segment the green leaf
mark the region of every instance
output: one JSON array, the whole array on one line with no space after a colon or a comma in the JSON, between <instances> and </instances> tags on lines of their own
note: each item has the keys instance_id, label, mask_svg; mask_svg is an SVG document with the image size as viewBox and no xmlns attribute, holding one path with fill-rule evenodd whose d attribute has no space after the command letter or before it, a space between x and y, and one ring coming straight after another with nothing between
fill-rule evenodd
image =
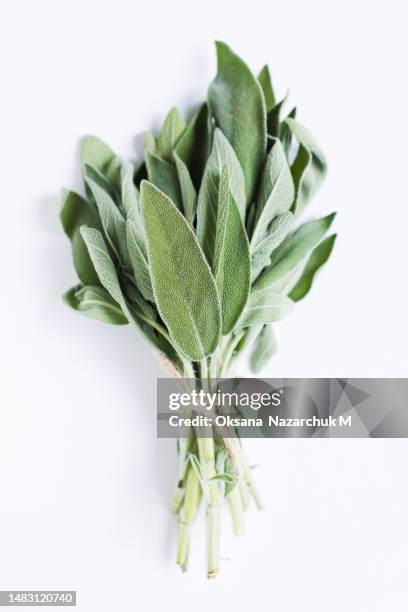
<instances>
[{"instance_id":1,"label":"green leaf","mask_svg":"<svg viewBox=\"0 0 408 612\"><path fill-rule=\"evenodd\" d=\"M145 157L149 182L155 185L157 188L168 196L179 209L182 203L177 171L173 165L154 154L152 154L147 151Z\"/></svg>"},{"instance_id":2,"label":"green leaf","mask_svg":"<svg viewBox=\"0 0 408 612\"><path fill-rule=\"evenodd\" d=\"M225 460L224 474L229 477L225 482L224 496L227 497L237 485L240 477L237 477L235 470L229 457Z\"/></svg>"},{"instance_id":3,"label":"green leaf","mask_svg":"<svg viewBox=\"0 0 408 612\"><path fill-rule=\"evenodd\" d=\"M126 223L126 245L135 280L138 287L143 296L147 300L154 301L153 293L150 276L146 247L145 242L141 240L137 225L132 219L128 219Z\"/></svg>"},{"instance_id":4,"label":"green leaf","mask_svg":"<svg viewBox=\"0 0 408 612\"><path fill-rule=\"evenodd\" d=\"M251 348L250 361L250 366L253 373L257 374L277 351L277 346L272 324L267 324L262 327L255 339Z\"/></svg>"},{"instance_id":5,"label":"green leaf","mask_svg":"<svg viewBox=\"0 0 408 612\"><path fill-rule=\"evenodd\" d=\"M126 222L112 198L97 184L93 181L87 178L87 182L90 188L96 203L102 223L105 235L113 251L121 262L124 264L128 263L128 257L126 247Z\"/></svg>"},{"instance_id":6,"label":"green leaf","mask_svg":"<svg viewBox=\"0 0 408 612\"><path fill-rule=\"evenodd\" d=\"M234 149L244 172L247 200L247 204L251 203L256 187L257 182L264 163L267 143L266 116L266 109L262 88L247 66L228 46L221 42L217 42L218 71L215 80L211 83L208 94L209 107L218 125Z\"/></svg>"},{"instance_id":7,"label":"green leaf","mask_svg":"<svg viewBox=\"0 0 408 612\"><path fill-rule=\"evenodd\" d=\"M251 250L254 252L257 246L264 238L268 233L268 227L274 217L286 212L290 209L293 202L295 193L292 179L290 169L281 144L279 140L275 140L273 147L267 157L262 177L256 210L255 228L251 240Z\"/></svg>"},{"instance_id":8,"label":"green leaf","mask_svg":"<svg viewBox=\"0 0 408 612\"><path fill-rule=\"evenodd\" d=\"M300 214L317 191L323 181L327 171L327 164L324 156L319 146L311 134L303 126L293 119L288 117L285 121L291 132L295 137L299 145L298 153L291 167L291 169L296 191L296 197L293 210L296 217Z\"/></svg>"},{"instance_id":9,"label":"green leaf","mask_svg":"<svg viewBox=\"0 0 408 612\"><path fill-rule=\"evenodd\" d=\"M169 347L164 338L156 336L152 327L154 324L150 314L153 310L147 303L143 304L141 296L138 302L138 308L129 307L122 290L118 275L115 266L110 257L108 249L103 237L102 233L95 229L83 226L81 228L81 234L88 249L89 254L102 285L110 295L118 304L129 322L133 324L155 348L161 350L167 354L172 355L172 347Z\"/></svg>"},{"instance_id":10,"label":"green leaf","mask_svg":"<svg viewBox=\"0 0 408 612\"><path fill-rule=\"evenodd\" d=\"M121 197L123 209L127 219L133 220L136 224L142 236L143 236L143 225L139 209L138 192L133 180L134 174L134 166L130 163L122 164L121 175Z\"/></svg>"},{"instance_id":11,"label":"green leaf","mask_svg":"<svg viewBox=\"0 0 408 612\"><path fill-rule=\"evenodd\" d=\"M84 165L84 177L86 188L88 185L89 180L91 180L104 190L112 198L117 206L120 202L119 195L114 187L103 174L93 167L86 162Z\"/></svg>"},{"instance_id":12,"label":"green leaf","mask_svg":"<svg viewBox=\"0 0 408 612\"><path fill-rule=\"evenodd\" d=\"M221 301L222 325L222 332L224 336L231 332L239 318L246 304L249 292L251 271L248 240L243 223L231 192L228 176L228 172L225 167L221 175L218 200L217 226L213 264L213 271Z\"/></svg>"},{"instance_id":13,"label":"green leaf","mask_svg":"<svg viewBox=\"0 0 408 612\"><path fill-rule=\"evenodd\" d=\"M183 118L175 107L173 107L168 114L160 131L157 138L156 149L158 156L168 161L171 159L171 155L178 141L186 128L186 124Z\"/></svg>"},{"instance_id":14,"label":"green leaf","mask_svg":"<svg viewBox=\"0 0 408 612\"><path fill-rule=\"evenodd\" d=\"M143 136L143 141L145 149L151 153L156 153L156 140L152 132L145 132Z\"/></svg>"},{"instance_id":15,"label":"green leaf","mask_svg":"<svg viewBox=\"0 0 408 612\"><path fill-rule=\"evenodd\" d=\"M118 325L123 325L129 323L121 309L104 288L93 286L86 286L78 285L64 294L63 298L64 302L74 309L80 312L86 316L103 322Z\"/></svg>"},{"instance_id":16,"label":"green leaf","mask_svg":"<svg viewBox=\"0 0 408 612\"><path fill-rule=\"evenodd\" d=\"M128 319L131 319L129 312L119 281L115 267L110 257L106 244L100 231L86 226L81 226L81 234L87 247L89 254L102 286L106 289L113 299L118 303Z\"/></svg>"},{"instance_id":17,"label":"green leaf","mask_svg":"<svg viewBox=\"0 0 408 612\"><path fill-rule=\"evenodd\" d=\"M292 133L285 119L280 125L279 133L279 137L286 155L288 157L290 153L293 139ZM288 114L287 118L295 119L297 110L295 106Z\"/></svg>"},{"instance_id":18,"label":"green leaf","mask_svg":"<svg viewBox=\"0 0 408 612\"><path fill-rule=\"evenodd\" d=\"M247 306L240 320L237 325L238 328L248 327L249 326L270 323L281 320L293 310L294 303L286 296L273 291L268 287L263 289L252 291L249 298Z\"/></svg>"},{"instance_id":19,"label":"green leaf","mask_svg":"<svg viewBox=\"0 0 408 612\"><path fill-rule=\"evenodd\" d=\"M321 240L331 225L335 217L335 212L325 217L302 224L293 234L289 235L277 249L273 253L271 259L271 263L261 275L254 285L255 288L259 289L273 285L288 274L297 268L301 262L305 259Z\"/></svg>"},{"instance_id":20,"label":"green leaf","mask_svg":"<svg viewBox=\"0 0 408 612\"><path fill-rule=\"evenodd\" d=\"M120 193L121 185L121 176L122 162L119 156L114 155L116 156L111 160L106 169L105 174L107 179L112 185L117 193Z\"/></svg>"},{"instance_id":21,"label":"green leaf","mask_svg":"<svg viewBox=\"0 0 408 612\"><path fill-rule=\"evenodd\" d=\"M74 266L79 278L83 284L90 285L99 285L99 280L88 253L86 246L80 233L80 226L85 225L97 228L101 228L97 209L91 204L86 201L77 194L71 191L63 190L60 214L60 219L66 234L71 240Z\"/></svg>"},{"instance_id":22,"label":"green leaf","mask_svg":"<svg viewBox=\"0 0 408 612\"><path fill-rule=\"evenodd\" d=\"M203 104L200 108L187 127L177 144L175 149L175 153L180 160L184 163L188 170L194 185L197 192L199 189L206 164L210 153L213 133L213 129L211 124L207 105Z\"/></svg>"},{"instance_id":23,"label":"green leaf","mask_svg":"<svg viewBox=\"0 0 408 612\"><path fill-rule=\"evenodd\" d=\"M272 252L280 245L287 235L293 222L293 214L290 212L285 212L275 217L269 227L267 235L262 241L258 243L252 254L251 261L251 282L255 281L264 268L270 264L271 256Z\"/></svg>"},{"instance_id":24,"label":"green leaf","mask_svg":"<svg viewBox=\"0 0 408 612\"><path fill-rule=\"evenodd\" d=\"M174 160L178 176L181 193L184 215L191 226L193 225L196 213L197 203L197 194L192 181L190 174L186 165L175 152L174 156Z\"/></svg>"},{"instance_id":25,"label":"green leaf","mask_svg":"<svg viewBox=\"0 0 408 612\"><path fill-rule=\"evenodd\" d=\"M197 236L211 266L212 263L215 245L219 185L223 167L227 168L233 198L238 208L241 218L245 219L245 185L242 170L234 151L220 129L215 129L212 151L207 163L198 197L197 214Z\"/></svg>"},{"instance_id":26,"label":"green leaf","mask_svg":"<svg viewBox=\"0 0 408 612\"><path fill-rule=\"evenodd\" d=\"M215 277L221 301L222 323L222 332L224 336L232 331L244 308L248 298L250 283L250 267L249 246L245 228L232 195L226 166L222 172L219 189L219 195L213 273Z\"/></svg>"},{"instance_id":27,"label":"green leaf","mask_svg":"<svg viewBox=\"0 0 408 612\"><path fill-rule=\"evenodd\" d=\"M143 181L141 187L141 209L146 233L152 285L158 310L169 331L172 340L181 353L193 361L198 361L213 353L217 347L221 331L221 320L219 298L214 279L193 231L185 218L167 196L150 183Z\"/></svg>"},{"instance_id":28,"label":"green leaf","mask_svg":"<svg viewBox=\"0 0 408 612\"><path fill-rule=\"evenodd\" d=\"M98 138L89 134L81 140L80 147L80 156L82 167L84 168L86 164L90 165L102 174L105 174L109 166L116 156L113 150L108 145Z\"/></svg>"},{"instance_id":29,"label":"green leaf","mask_svg":"<svg viewBox=\"0 0 408 612\"><path fill-rule=\"evenodd\" d=\"M210 478L210 481L222 481L230 484L234 484L236 482L236 478L230 474L226 473L219 473Z\"/></svg>"},{"instance_id":30,"label":"green leaf","mask_svg":"<svg viewBox=\"0 0 408 612\"><path fill-rule=\"evenodd\" d=\"M319 270L328 260L333 249L336 238L336 234L333 234L323 241L314 249L307 262L301 278L292 290L289 295L292 300L296 302L304 298L311 289L315 275Z\"/></svg>"},{"instance_id":31,"label":"green leaf","mask_svg":"<svg viewBox=\"0 0 408 612\"><path fill-rule=\"evenodd\" d=\"M280 122L280 118L282 109L288 97L288 92L284 98L273 106L267 115L267 127L268 135L275 137L279 137Z\"/></svg>"},{"instance_id":32,"label":"green leaf","mask_svg":"<svg viewBox=\"0 0 408 612\"><path fill-rule=\"evenodd\" d=\"M272 83L269 67L266 65L264 65L258 76L258 80L261 86L264 96L266 107L268 114L276 104L276 99L273 88Z\"/></svg>"}]
</instances>

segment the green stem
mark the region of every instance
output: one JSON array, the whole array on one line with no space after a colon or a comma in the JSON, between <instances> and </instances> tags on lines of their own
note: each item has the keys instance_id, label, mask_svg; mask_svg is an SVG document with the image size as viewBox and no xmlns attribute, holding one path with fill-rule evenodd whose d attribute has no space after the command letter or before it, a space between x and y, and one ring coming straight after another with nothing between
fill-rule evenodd
<instances>
[{"instance_id":1,"label":"green stem","mask_svg":"<svg viewBox=\"0 0 408 612\"><path fill-rule=\"evenodd\" d=\"M238 482L237 484L232 490L227 497L227 501L228 503L232 521L233 526L234 534L239 536L245 534L245 519L241 496Z\"/></svg>"},{"instance_id":2,"label":"green stem","mask_svg":"<svg viewBox=\"0 0 408 612\"><path fill-rule=\"evenodd\" d=\"M215 451L213 438L197 438L200 460L203 472L203 476L206 484L208 500L207 511L207 574L208 578L214 578L217 574L220 568L220 517L221 499L218 482L211 479L216 475L215 460Z\"/></svg>"},{"instance_id":3,"label":"green stem","mask_svg":"<svg viewBox=\"0 0 408 612\"><path fill-rule=\"evenodd\" d=\"M258 510L263 510L263 504L254 482L251 470L249 466L245 455L238 441L236 447L237 452L242 469L245 482L251 495L254 500Z\"/></svg>"},{"instance_id":4,"label":"green stem","mask_svg":"<svg viewBox=\"0 0 408 612\"><path fill-rule=\"evenodd\" d=\"M200 482L194 469L191 466L188 470L186 478L185 497L180 511L179 520L179 534L177 556L177 564L185 571L187 568L191 527L200 504L202 495Z\"/></svg>"},{"instance_id":5,"label":"green stem","mask_svg":"<svg viewBox=\"0 0 408 612\"><path fill-rule=\"evenodd\" d=\"M239 490L244 511L247 511L249 507L249 498L250 500L248 488L243 477L240 477L238 484Z\"/></svg>"}]
</instances>

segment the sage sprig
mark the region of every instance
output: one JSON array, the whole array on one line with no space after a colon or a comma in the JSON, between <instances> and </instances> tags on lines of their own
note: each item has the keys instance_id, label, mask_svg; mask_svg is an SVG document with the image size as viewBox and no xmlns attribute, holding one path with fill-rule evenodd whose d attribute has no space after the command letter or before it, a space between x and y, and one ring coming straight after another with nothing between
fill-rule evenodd
<instances>
[{"instance_id":1,"label":"sage sprig","mask_svg":"<svg viewBox=\"0 0 408 612\"><path fill-rule=\"evenodd\" d=\"M286 97L277 100L267 65L256 78L247 65L225 43L217 42L218 73L208 90L208 98L188 123L175 107L170 110L158 135L145 135L145 159L138 170L120 159L108 145L92 135L83 138L80 150L85 195L63 190L60 218L72 245L73 262L80 282L63 296L68 306L91 318L117 325L131 323L153 348L172 376L179 378L195 378L200 385L203 381L233 376L239 355L249 347L251 368L257 373L276 351L275 323L290 313L296 304L308 294L319 270L328 261L335 242L335 234L327 235L335 214L301 223L299 219L326 175L326 160L314 137L298 122L296 108L284 116ZM227 502L234 532L242 535L250 497L260 509L262 505L240 441L214 433L213 438L203 438L195 431L189 437L178 441L179 473L172 507L180 519L177 562L184 571L187 567L192 524L201 503L207 504L208 556L208 577L216 576L220 563L220 518L223 497Z\"/></svg>"}]
</instances>

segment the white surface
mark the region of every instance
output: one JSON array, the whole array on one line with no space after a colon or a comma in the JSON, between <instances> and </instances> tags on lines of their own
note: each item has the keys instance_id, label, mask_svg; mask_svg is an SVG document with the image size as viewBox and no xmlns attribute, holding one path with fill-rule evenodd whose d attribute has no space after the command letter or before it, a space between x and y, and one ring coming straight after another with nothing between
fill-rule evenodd
<instances>
[{"instance_id":1,"label":"white surface","mask_svg":"<svg viewBox=\"0 0 408 612\"><path fill-rule=\"evenodd\" d=\"M226 515L224 545L226 560L219 581L208 583L203 574L203 523L195 529L191 571L183 577L174 566L175 526L167 507L176 466L172 441L155 441L155 379L161 372L150 353L131 329L110 327L82 318L63 306L59 294L76 282L67 241L58 225L56 200L61 186L79 187L77 145L80 136L91 131L105 139L124 157L141 153L136 135L158 124L173 103L186 111L203 98L215 68L212 40L225 39L256 69L269 60L279 93L291 88L291 102L299 104L300 118L313 130L327 154L332 171L314 206L314 212L340 211L336 225L340 237L330 267L322 273L314 291L277 330L281 350L264 374L274 376L407 376L407 242L406 159L408 91L406 77L406 6L400 1L218 2L47 1L3 3L1 23L2 98L1 129L2 259L0 465L0 589L78 589L78 609L91 612L219 610L227 606L241 612L252 607L290 612L406 610L407 470L407 441L307 441L251 442L252 458L261 463L257 476L266 501L266 512L249 516L248 537L233 540Z\"/></svg>"}]
</instances>

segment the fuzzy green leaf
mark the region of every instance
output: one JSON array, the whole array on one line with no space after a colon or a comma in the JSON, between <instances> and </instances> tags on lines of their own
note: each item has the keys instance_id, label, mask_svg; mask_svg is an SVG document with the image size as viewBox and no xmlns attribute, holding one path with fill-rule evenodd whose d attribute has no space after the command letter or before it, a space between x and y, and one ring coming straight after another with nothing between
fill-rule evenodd
<instances>
[{"instance_id":1,"label":"fuzzy green leaf","mask_svg":"<svg viewBox=\"0 0 408 612\"><path fill-rule=\"evenodd\" d=\"M221 327L221 319L219 299L215 281L194 233L185 218L167 196L150 183L143 181L141 187L141 208L146 234L152 284L158 310L169 331L171 338L178 349L191 360L198 361L213 353L220 339Z\"/></svg>"},{"instance_id":2,"label":"fuzzy green leaf","mask_svg":"<svg viewBox=\"0 0 408 612\"><path fill-rule=\"evenodd\" d=\"M286 155L288 158L292 147L293 135L285 119L280 125L279 130L279 137ZM286 119L289 118L296 119L297 110L295 106L288 114Z\"/></svg>"},{"instance_id":3,"label":"fuzzy green leaf","mask_svg":"<svg viewBox=\"0 0 408 612\"><path fill-rule=\"evenodd\" d=\"M112 183L107 179L105 175L95 168L86 162L83 169L86 189L89 185L89 179L95 183L107 193L118 206L120 203L120 198L118 193ZM88 190L87 191L88 194L91 195Z\"/></svg>"},{"instance_id":4,"label":"fuzzy green leaf","mask_svg":"<svg viewBox=\"0 0 408 612\"><path fill-rule=\"evenodd\" d=\"M259 244L268 233L268 227L274 217L286 212L290 209L294 199L295 192L290 170L288 163L281 144L279 140L275 140L273 147L267 157L262 177L256 210L255 228L251 240L251 250L254 252Z\"/></svg>"},{"instance_id":5,"label":"fuzzy green leaf","mask_svg":"<svg viewBox=\"0 0 408 612\"><path fill-rule=\"evenodd\" d=\"M156 151L159 157L160 157L170 162L172 153L178 141L186 128L186 124L183 118L180 114L177 108L173 107L168 114L160 131L157 137L156 146Z\"/></svg>"},{"instance_id":6,"label":"fuzzy green leaf","mask_svg":"<svg viewBox=\"0 0 408 612\"><path fill-rule=\"evenodd\" d=\"M280 129L280 120L282 109L288 97L288 92L284 98L275 104L270 110L267 115L267 130L269 135L273 137L278 137Z\"/></svg>"},{"instance_id":7,"label":"fuzzy green leaf","mask_svg":"<svg viewBox=\"0 0 408 612\"><path fill-rule=\"evenodd\" d=\"M262 327L255 339L251 348L250 359L250 366L253 373L257 374L277 351L277 346L272 324L267 324Z\"/></svg>"},{"instance_id":8,"label":"fuzzy green leaf","mask_svg":"<svg viewBox=\"0 0 408 612\"><path fill-rule=\"evenodd\" d=\"M99 278L101 284L108 292L111 296L121 307L128 319L129 319L128 307L124 298L115 267L110 257L108 249L101 233L96 229L84 226L81 226L81 234L87 247L89 254Z\"/></svg>"},{"instance_id":9,"label":"fuzzy green leaf","mask_svg":"<svg viewBox=\"0 0 408 612\"><path fill-rule=\"evenodd\" d=\"M277 249L273 252L270 265L261 275L255 284L255 288L259 289L273 285L297 268L301 263L319 243L331 225L335 216L335 212L325 217L305 223L298 228L293 234L289 235Z\"/></svg>"},{"instance_id":10,"label":"fuzzy green leaf","mask_svg":"<svg viewBox=\"0 0 408 612\"><path fill-rule=\"evenodd\" d=\"M188 169L185 164L175 152L174 156L174 160L178 176L181 193L184 215L191 226L193 225L196 213L197 203L197 194Z\"/></svg>"},{"instance_id":11,"label":"fuzzy green leaf","mask_svg":"<svg viewBox=\"0 0 408 612\"><path fill-rule=\"evenodd\" d=\"M290 292L289 297L296 302L304 298L310 290L315 276L319 270L328 260L333 249L336 238L336 234L333 234L323 241L314 249L307 262L305 268L301 277L295 286Z\"/></svg>"},{"instance_id":12,"label":"fuzzy green leaf","mask_svg":"<svg viewBox=\"0 0 408 612\"><path fill-rule=\"evenodd\" d=\"M252 291L249 298L247 306L240 320L237 325L238 328L248 327L249 326L270 323L281 320L293 310L294 303L286 296L273 291L268 287L263 289Z\"/></svg>"},{"instance_id":13,"label":"fuzzy green leaf","mask_svg":"<svg viewBox=\"0 0 408 612\"><path fill-rule=\"evenodd\" d=\"M157 188L168 196L178 208L181 208L182 201L177 172L176 168L170 163L156 155L146 151L145 157L149 182L155 185Z\"/></svg>"},{"instance_id":14,"label":"fuzzy green leaf","mask_svg":"<svg viewBox=\"0 0 408 612\"><path fill-rule=\"evenodd\" d=\"M118 325L123 325L129 322L118 305L111 297L107 291L103 287L91 286L85 286L79 285L66 292L63 297L64 302L74 309L88 317L107 323Z\"/></svg>"},{"instance_id":15,"label":"fuzzy green leaf","mask_svg":"<svg viewBox=\"0 0 408 612\"><path fill-rule=\"evenodd\" d=\"M296 191L296 197L293 210L296 217L300 214L317 191L323 181L327 171L327 164L323 153L312 135L303 126L293 119L288 117L286 123L299 145L298 153L292 165L291 169Z\"/></svg>"},{"instance_id":16,"label":"fuzzy green leaf","mask_svg":"<svg viewBox=\"0 0 408 612\"><path fill-rule=\"evenodd\" d=\"M135 280L138 287L143 296L147 300L154 301L148 262L147 253L145 242L141 239L136 222L129 218L126 223L126 243L129 259L132 267Z\"/></svg>"},{"instance_id":17,"label":"fuzzy green leaf","mask_svg":"<svg viewBox=\"0 0 408 612\"><path fill-rule=\"evenodd\" d=\"M112 198L97 184L93 181L87 178L87 183L90 188L96 203L102 223L105 235L113 251L122 263L128 263L128 256L126 248L126 222Z\"/></svg>"},{"instance_id":18,"label":"fuzzy green leaf","mask_svg":"<svg viewBox=\"0 0 408 612\"><path fill-rule=\"evenodd\" d=\"M244 308L248 297L250 285L250 265L249 246L245 228L232 195L229 181L228 172L225 167L220 178L215 248L213 270L221 300L222 322L222 332L224 336L232 331Z\"/></svg>"},{"instance_id":19,"label":"fuzzy green leaf","mask_svg":"<svg viewBox=\"0 0 408 612\"><path fill-rule=\"evenodd\" d=\"M114 159L115 159L116 155L110 147L100 139L92 135L88 135L81 140L80 147L80 156L82 167L88 164L104 175Z\"/></svg>"},{"instance_id":20,"label":"fuzzy green leaf","mask_svg":"<svg viewBox=\"0 0 408 612\"><path fill-rule=\"evenodd\" d=\"M270 264L271 256L272 252L280 245L287 235L293 222L293 214L290 212L286 212L275 217L269 227L266 237L258 243L252 254L251 261L251 282L254 282L258 277L262 270Z\"/></svg>"},{"instance_id":21,"label":"fuzzy green leaf","mask_svg":"<svg viewBox=\"0 0 408 612\"><path fill-rule=\"evenodd\" d=\"M230 484L234 484L236 482L236 478L231 474L227 473L219 473L214 476L210 478L210 481L220 481L225 482Z\"/></svg>"},{"instance_id":22,"label":"fuzzy green leaf","mask_svg":"<svg viewBox=\"0 0 408 612\"><path fill-rule=\"evenodd\" d=\"M142 230L141 214L140 216L138 197L138 191L134 183L133 177L135 172L134 167L131 163L122 164L121 173L121 199L124 212L127 218L132 219Z\"/></svg>"},{"instance_id":23,"label":"fuzzy green leaf","mask_svg":"<svg viewBox=\"0 0 408 612\"><path fill-rule=\"evenodd\" d=\"M209 106L216 122L234 149L244 172L247 200L247 204L251 203L264 162L267 144L266 109L264 97L261 86L248 67L227 45L221 42L216 42L218 70L215 80L210 85L208 95Z\"/></svg>"},{"instance_id":24,"label":"fuzzy green leaf","mask_svg":"<svg viewBox=\"0 0 408 612\"><path fill-rule=\"evenodd\" d=\"M203 104L200 108L187 127L177 144L175 149L175 153L180 160L186 165L194 185L197 192L199 189L204 171L211 149L213 129L210 119L207 105Z\"/></svg>"},{"instance_id":25,"label":"fuzzy green leaf","mask_svg":"<svg viewBox=\"0 0 408 612\"><path fill-rule=\"evenodd\" d=\"M99 285L99 279L88 253L86 246L80 233L80 226L85 225L97 228L101 227L97 209L74 192L63 189L60 215L60 219L65 232L71 240L74 266L79 278L84 285Z\"/></svg>"},{"instance_id":26,"label":"fuzzy green leaf","mask_svg":"<svg viewBox=\"0 0 408 612\"><path fill-rule=\"evenodd\" d=\"M231 189L232 196L238 208L241 218L245 219L245 185L242 170L234 151L221 130L215 129L212 151L207 163L198 197L197 216L197 236L211 266L212 263L215 245L217 218L219 185L223 167L227 168Z\"/></svg>"},{"instance_id":27,"label":"fuzzy green leaf","mask_svg":"<svg viewBox=\"0 0 408 612\"><path fill-rule=\"evenodd\" d=\"M258 76L258 80L261 86L264 96L266 107L268 114L276 104L276 99L273 88L272 83L269 67L266 65L264 65Z\"/></svg>"}]
</instances>

